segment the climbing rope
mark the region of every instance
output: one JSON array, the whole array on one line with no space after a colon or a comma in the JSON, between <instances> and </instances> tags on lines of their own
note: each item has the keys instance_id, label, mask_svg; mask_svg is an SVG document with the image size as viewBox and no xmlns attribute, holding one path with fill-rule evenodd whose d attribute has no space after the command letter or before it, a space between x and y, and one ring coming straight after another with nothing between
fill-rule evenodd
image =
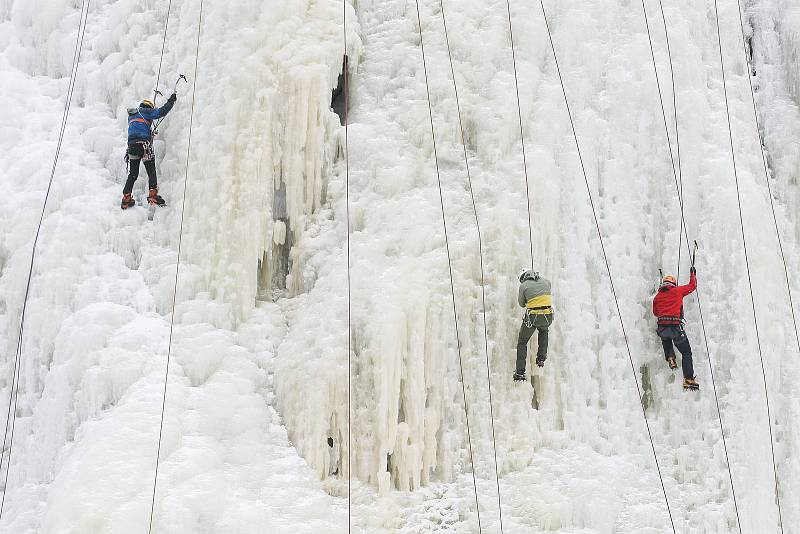
<instances>
[{"instance_id":1,"label":"climbing rope","mask_svg":"<svg viewBox=\"0 0 800 534\"><path fill-rule=\"evenodd\" d=\"M175 283L174 283L167 356L165 369L158 439L157 455L155 466L149 524L149 532L152 533L157 484L164 420L165 407L171 354L179 273L185 212L186 197L191 149L193 120L196 98L196 85L201 38L203 7L203 0L199 0L199 9L198 28L196 46L196 53L192 86L192 100L187 144L186 163L179 229L179 237L177 254Z\"/></svg>"},{"instance_id":2,"label":"climbing rope","mask_svg":"<svg viewBox=\"0 0 800 534\"><path fill-rule=\"evenodd\" d=\"M165 50L170 13L172 0L169 0L165 20L163 36L156 81L154 89L154 95L153 99L154 105L157 101L157 96L161 94L158 88L159 84ZM158 129L165 116L160 117L162 118L156 120L153 127L153 131L154 135L158 133Z\"/></svg>"},{"instance_id":3,"label":"climbing rope","mask_svg":"<svg viewBox=\"0 0 800 534\"><path fill-rule=\"evenodd\" d=\"M763 143L761 141L760 128L755 98L755 90L753 84L752 77L748 75L756 132L759 138L759 144L764 171L765 183L767 187L773 221L778 242L779 250L783 265L791 313L798 347L798 351L800 351L800 335L793 303L794 301L789 277L788 268L776 215L771 187L769 177L768 165ZM743 16L741 9L741 4L737 3L739 10L739 16L745 60L748 67L748 72L753 72L747 50Z\"/></svg>"},{"instance_id":4,"label":"climbing rope","mask_svg":"<svg viewBox=\"0 0 800 534\"><path fill-rule=\"evenodd\" d=\"M597 232L603 258L607 269L610 285L630 363L634 378L645 424L652 450L672 529L674 534L676 530L669 503L652 435L647 418L641 390L636 374L630 346L625 329L607 255L605 249L596 211L591 193L591 189L583 160L579 142L563 79L558 62L555 48L543 0L539 0L553 56L554 62L564 98L565 105L571 127L582 172L585 181L587 193Z\"/></svg>"},{"instance_id":5,"label":"climbing rope","mask_svg":"<svg viewBox=\"0 0 800 534\"><path fill-rule=\"evenodd\" d=\"M8 449L8 458L0 502L0 517L2 517L10 468L18 398L23 346L24 322L26 314L34 264L41 229L49 198L64 137L76 81L91 0L82 0L78 32L73 58L70 77L58 140L40 217L32 246L31 255L18 331L18 336L12 374L2 451L0 451L0 472L2 472L3 456Z\"/></svg>"},{"instance_id":6,"label":"climbing rope","mask_svg":"<svg viewBox=\"0 0 800 534\"><path fill-rule=\"evenodd\" d=\"M516 60L511 13L510 6L510 1L506 0L508 19L508 23L512 56L512 62L514 75L516 95L516 100L518 111L519 130L521 139L521 145L523 160L523 166L526 189L526 195L528 219L531 268L533 268L533 251L532 228L532 220L529 179L527 171L527 167L525 143L523 123L521 113L521 109L518 77L516 65Z\"/></svg>"},{"instance_id":7,"label":"climbing rope","mask_svg":"<svg viewBox=\"0 0 800 534\"><path fill-rule=\"evenodd\" d=\"M662 0L658 0L663 25L665 34L665 39L669 62L672 93L673 115L675 127L677 162L677 178L679 185L679 196L682 200L683 194L681 152L677 103L677 99L675 85L675 76L672 58L668 27L662 2ZM679 231L678 259L676 273L676 279L679 279L681 262L681 249L683 233ZM653 57L654 69L655 67L655 58L649 26L646 19L646 8L645 11L645 20L647 25L648 37L650 41L651 54ZM666 116L664 108L660 85L658 82L658 74L656 68L656 75L659 92L659 97L662 108L662 115ZM673 163L673 172L674 170L674 160L670 149L671 160ZM684 220L681 220L682 228L685 230ZM669 140L669 134L667 129L667 136ZM688 238L687 240L687 247L689 247ZM665 128L666 126L666 117L665 119Z\"/></svg>"},{"instance_id":8,"label":"climbing rope","mask_svg":"<svg viewBox=\"0 0 800 534\"><path fill-rule=\"evenodd\" d=\"M680 237L685 234L687 250L691 258L690 241L685 220L681 171L679 129L675 91L673 62L669 45L668 32L665 15L660 1L661 13L665 31L670 69L672 76L672 87L678 161L678 169L676 170L668 129L665 107L656 62L652 37L648 20L645 1L642 0L642 6L656 82L669 153L671 166L677 192L681 216L681 228ZM718 416L724 452L738 528L741 534L741 525L729 458L726 437L721 412L711 356L703 318L700 291L696 290L697 294L699 315L707 354L712 385ZM679 258L678 263L680 267L680 242L679 245Z\"/></svg>"},{"instance_id":9,"label":"climbing rope","mask_svg":"<svg viewBox=\"0 0 800 534\"><path fill-rule=\"evenodd\" d=\"M776 461L775 457L772 421L766 375L758 325L757 315L752 284L745 231L744 226L735 150L732 133L732 129L727 91L727 85L721 41L721 35L717 0L714 0L715 19L718 37L718 48L723 86L723 90L733 169L736 188L737 202L743 246L743 250L746 267L747 278L750 295L757 346L761 367L764 386L764 391L768 422L771 456L774 478L774 489L776 500L780 530L783 532L782 514Z\"/></svg>"},{"instance_id":10,"label":"climbing rope","mask_svg":"<svg viewBox=\"0 0 800 534\"><path fill-rule=\"evenodd\" d=\"M462 391L464 407L470 464L472 468L472 476L479 532L482 531L476 478L468 409L467 405L460 337L458 323L451 258L444 205L434 125L426 58L425 53L421 19L418 0L415 0L419 35L425 81L430 124L439 197L442 216L443 228L448 265L449 278L451 290L453 314Z\"/></svg>"},{"instance_id":11,"label":"climbing rope","mask_svg":"<svg viewBox=\"0 0 800 534\"><path fill-rule=\"evenodd\" d=\"M503 530L501 495L499 483L499 476L493 407L489 357L488 336L486 313L485 277L484 270L482 237L473 188L464 131L456 78L447 28L445 11L442 0L439 0L441 16L443 24L445 40L453 84L458 116L460 134L469 192L476 225L479 251L480 281L482 305L481 315L483 323L487 381L488 389L492 438L494 457L500 528L501 534Z\"/></svg>"},{"instance_id":12,"label":"climbing rope","mask_svg":"<svg viewBox=\"0 0 800 534\"><path fill-rule=\"evenodd\" d=\"M172 0L169 0L165 19L165 23L163 35L162 44L159 62L158 66L157 77L154 90L154 95L153 99L154 103L157 101L157 97L160 93L158 89L163 61L165 51L165 47L167 39L167 33Z\"/></svg>"},{"instance_id":13,"label":"climbing rope","mask_svg":"<svg viewBox=\"0 0 800 534\"><path fill-rule=\"evenodd\" d=\"M347 0L342 0L343 28L343 46L344 50L343 73L344 108L345 144L345 189L346 211L346 225L347 235L346 239L347 265L347 343L348 353L347 406L348 413L347 428L347 453L348 463L347 467L348 487L348 500L347 504L348 516L348 533L351 533L352 523L351 498L352 485L351 418L351 379L352 365L351 342L352 331L351 322L351 297L350 230L350 210L349 189L350 185L349 172L348 115L349 102L348 71L349 62L347 58L347 35L346 12Z\"/></svg>"}]
</instances>

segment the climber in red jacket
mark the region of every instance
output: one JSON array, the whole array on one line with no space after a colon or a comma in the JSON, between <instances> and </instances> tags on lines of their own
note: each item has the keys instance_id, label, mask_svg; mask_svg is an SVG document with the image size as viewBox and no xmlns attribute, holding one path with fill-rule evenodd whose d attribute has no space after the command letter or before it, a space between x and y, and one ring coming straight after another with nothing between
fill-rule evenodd
<instances>
[{"instance_id":1,"label":"climber in red jacket","mask_svg":"<svg viewBox=\"0 0 800 534\"><path fill-rule=\"evenodd\" d=\"M693 292L697 288L696 271L693 265L690 270L690 280L688 284L678 287L676 278L670 275L664 277L660 287L653 301L653 313L657 318L657 334L661 339L666 359L671 369L677 368L674 346L678 349L682 356L682 367L684 376L683 387L690 390L699 390L699 385L695 379L693 367L691 348L683 326L684 319L683 306L683 298Z\"/></svg>"}]
</instances>

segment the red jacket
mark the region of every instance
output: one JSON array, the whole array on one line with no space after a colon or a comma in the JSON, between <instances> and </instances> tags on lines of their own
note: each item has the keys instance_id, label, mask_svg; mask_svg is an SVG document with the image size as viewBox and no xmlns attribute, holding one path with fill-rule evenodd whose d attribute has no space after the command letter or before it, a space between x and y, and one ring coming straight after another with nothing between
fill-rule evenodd
<instances>
[{"instance_id":1,"label":"red jacket","mask_svg":"<svg viewBox=\"0 0 800 534\"><path fill-rule=\"evenodd\" d=\"M653 300L652 310L654 315L658 318L658 326L680 325L683 317L683 298L687 295L695 291L697 284L695 273L691 273L690 280L688 284L681 286L672 286L670 285L662 286Z\"/></svg>"}]
</instances>

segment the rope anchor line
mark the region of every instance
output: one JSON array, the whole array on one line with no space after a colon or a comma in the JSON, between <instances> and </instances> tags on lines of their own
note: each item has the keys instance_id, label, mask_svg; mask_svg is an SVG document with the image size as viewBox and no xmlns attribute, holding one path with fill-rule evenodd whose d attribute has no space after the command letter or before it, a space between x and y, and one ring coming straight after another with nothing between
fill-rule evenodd
<instances>
[{"instance_id":1,"label":"rope anchor line","mask_svg":"<svg viewBox=\"0 0 800 534\"><path fill-rule=\"evenodd\" d=\"M473 186L467 150L458 89L447 28L446 16L443 1L439 0L440 10L454 91L464 161L468 186L477 233L479 266L480 270L481 304L481 310L484 339L484 348L491 428L492 445L494 456L495 479L496 485L499 521L501 534L504 532L502 513L502 502L499 481L499 469L498 465L492 389L489 354L488 331L486 316L486 302L485 279L484 256L482 236Z\"/></svg>"},{"instance_id":2,"label":"rope anchor line","mask_svg":"<svg viewBox=\"0 0 800 534\"><path fill-rule=\"evenodd\" d=\"M687 252L690 256L692 268L695 264L695 258L698 245L695 239L691 248L685 217L684 207L682 173L681 168L679 127L673 63L669 38L669 33L663 6L660 0L659 4L664 28L671 76L676 137L677 160L677 169L671 144L665 106L655 56L653 41L648 20L646 5L644 0L642 0L643 17L648 38L658 95L667 143L672 173L679 204L681 223L680 236L685 236ZM727 471L738 529L741 534L741 523L730 463L725 430L722 417L713 364L702 309L702 300L701 291L696 289L701 330L708 359L710 376L718 417ZM680 268L680 260L681 244L679 239L679 253L678 268Z\"/></svg>"},{"instance_id":3,"label":"rope anchor line","mask_svg":"<svg viewBox=\"0 0 800 534\"><path fill-rule=\"evenodd\" d=\"M33 271L40 234L57 166L74 93L91 0L82 0L78 31L65 104L55 153L41 212L32 246L28 272L18 330L16 349L14 359L2 450L0 450L0 472L2 472L3 457L8 450L8 455L0 505L0 517L2 517L10 472L19 388L22 360L23 347L24 327Z\"/></svg>"},{"instance_id":4,"label":"rope anchor line","mask_svg":"<svg viewBox=\"0 0 800 534\"><path fill-rule=\"evenodd\" d=\"M174 327L175 312L182 246L186 199L192 142L193 120L196 98L196 86L202 30L203 10L203 0L199 1L199 9L195 60L192 87L192 96L187 144L186 161L182 202L181 206L176 267L175 282L173 287L172 310L171 309L167 356L166 360L159 427L157 452L153 480L148 532L152 534L153 528L154 512L163 433L166 400ZM186 80L184 76L180 75L176 84L182 79Z\"/></svg>"},{"instance_id":5,"label":"rope anchor line","mask_svg":"<svg viewBox=\"0 0 800 534\"><path fill-rule=\"evenodd\" d=\"M418 30L425 83L430 127L432 137L433 151L441 213L451 292L453 316L462 393L465 417L468 446L468 453L472 467L471 472L476 508L476 512L479 532L483 531L481 516L481 511L478 494L476 473L472 443L470 422L466 391L466 383L464 377L464 370L461 346L460 332L458 322L452 265L447 225L447 220L445 211L436 140L429 80L419 4L419 0L415 0Z\"/></svg>"},{"instance_id":6,"label":"rope anchor line","mask_svg":"<svg viewBox=\"0 0 800 534\"><path fill-rule=\"evenodd\" d=\"M774 479L774 492L776 501L780 531L784 532L782 517L782 510L779 487L779 481L775 456L775 450L772 419L769 397L769 392L760 335L748 253L746 233L744 226L742 205L736 158L736 152L733 137L724 60L722 49L720 24L717 0L714 0L714 8L720 66L727 125L728 130L735 188L745 264L753 317L753 322L764 387L764 393L770 442L770 448Z\"/></svg>"},{"instance_id":7,"label":"rope anchor line","mask_svg":"<svg viewBox=\"0 0 800 534\"><path fill-rule=\"evenodd\" d=\"M349 153L349 122L348 118L349 104L349 77L347 56L347 15L346 10L347 0L342 0L343 37L343 76L344 92L345 172L346 239L347 293L347 363L348 367L347 388L347 500L348 534L352 529L352 441L351 437L352 425L352 410L351 406L352 388L352 335L351 312L351 231L350 198Z\"/></svg>"},{"instance_id":8,"label":"rope anchor line","mask_svg":"<svg viewBox=\"0 0 800 534\"><path fill-rule=\"evenodd\" d=\"M556 69L562 91L565 105L570 124L581 169L584 179L589 202L610 284L610 288L613 296L621 329L636 387L644 421L651 447L654 461L661 486L673 534L677 534L675 525L653 439L646 413L641 388L638 380L630 346L625 329L620 307L614 284L599 222L592 195L587 173L583 159L579 141L563 78L561 72L547 14L542 0L539 1Z\"/></svg>"}]
</instances>

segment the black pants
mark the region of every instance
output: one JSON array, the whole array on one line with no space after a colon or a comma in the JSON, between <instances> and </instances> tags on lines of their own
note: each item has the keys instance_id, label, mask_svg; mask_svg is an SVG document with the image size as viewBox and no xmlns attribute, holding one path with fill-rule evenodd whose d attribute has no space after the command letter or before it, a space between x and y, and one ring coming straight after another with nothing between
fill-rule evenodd
<instances>
[{"instance_id":1,"label":"black pants","mask_svg":"<svg viewBox=\"0 0 800 534\"><path fill-rule=\"evenodd\" d=\"M689 342L685 332L682 326L677 325L675 326L666 326L657 328L657 333L661 339L666 360L675 356L674 346L680 351L682 358L682 367L684 378L694 378L692 354Z\"/></svg>"},{"instance_id":2,"label":"black pants","mask_svg":"<svg viewBox=\"0 0 800 534\"><path fill-rule=\"evenodd\" d=\"M527 315L523 320L520 328L517 347L516 372L520 374L524 374L526 369L527 357L527 346L528 342L534 333L538 331L538 338L537 359L546 359L547 355L549 331L548 330L553 320L553 314L537 315Z\"/></svg>"},{"instance_id":3,"label":"black pants","mask_svg":"<svg viewBox=\"0 0 800 534\"><path fill-rule=\"evenodd\" d=\"M140 162L143 162L148 175L150 189L157 189L157 179L154 154L151 143L137 142L128 144L129 174L123 190L123 194L131 194L134 183L138 177L140 166Z\"/></svg>"}]
</instances>

